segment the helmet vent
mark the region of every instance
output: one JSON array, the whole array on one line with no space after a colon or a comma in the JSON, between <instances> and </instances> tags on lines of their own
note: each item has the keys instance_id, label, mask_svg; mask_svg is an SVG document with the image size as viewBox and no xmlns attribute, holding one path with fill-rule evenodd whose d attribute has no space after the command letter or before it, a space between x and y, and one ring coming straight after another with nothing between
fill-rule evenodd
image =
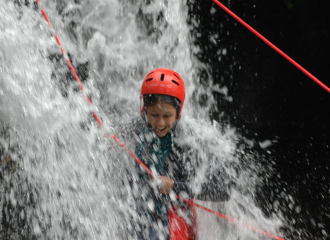
<instances>
[{"instance_id":1,"label":"helmet vent","mask_svg":"<svg viewBox=\"0 0 330 240\"><path fill-rule=\"evenodd\" d=\"M176 74L172 74L178 78L179 81L180 79Z\"/></svg>"},{"instance_id":2,"label":"helmet vent","mask_svg":"<svg viewBox=\"0 0 330 240\"><path fill-rule=\"evenodd\" d=\"M179 83L174 80L172 80L173 83L179 86Z\"/></svg>"},{"instance_id":3,"label":"helmet vent","mask_svg":"<svg viewBox=\"0 0 330 240\"><path fill-rule=\"evenodd\" d=\"M153 78L150 78L145 81L147 82L153 80Z\"/></svg>"},{"instance_id":4,"label":"helmet vent","mask_svg":"<svg viewBox=\"0 0 330 240\"><path fill-rule=\"evenodd\" d=\"M161 74L161 81L165 80L164 79L164 74Z\"/></svg>"}]
</instances>

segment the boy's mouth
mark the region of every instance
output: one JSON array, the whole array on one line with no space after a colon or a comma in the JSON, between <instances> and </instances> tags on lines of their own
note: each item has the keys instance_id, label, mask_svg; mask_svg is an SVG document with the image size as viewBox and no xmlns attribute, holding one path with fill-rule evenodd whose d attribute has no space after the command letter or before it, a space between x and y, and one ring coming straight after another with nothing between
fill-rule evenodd
<instances>
[{"instance_id":1,"label":"boy's mouth","mask_svg":"<svg viewBox=\"0 0 330 240\"><path fill-rule=\"evenodd\" d=\"M165 132L165 131L167 127L166 126L162 128L158 128L157 126L157 131L162 133Z\"/></svg>"}]
</instances>

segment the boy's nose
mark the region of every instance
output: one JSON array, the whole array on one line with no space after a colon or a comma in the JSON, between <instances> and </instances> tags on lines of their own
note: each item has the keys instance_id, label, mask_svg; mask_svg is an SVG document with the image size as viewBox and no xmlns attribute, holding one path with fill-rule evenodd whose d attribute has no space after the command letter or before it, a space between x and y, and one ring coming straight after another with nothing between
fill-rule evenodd
<instances>
[{"instance_id":1,"label":"boy's nose","mask_svg":"<svg viewBox=\"0 0 330 240\"><path fill-rule=\"evenodd\" d=\"M157 127L161 127L165 125L165 120L162 118L158 118L157 121Z\"/></svg>"}]
</instances>

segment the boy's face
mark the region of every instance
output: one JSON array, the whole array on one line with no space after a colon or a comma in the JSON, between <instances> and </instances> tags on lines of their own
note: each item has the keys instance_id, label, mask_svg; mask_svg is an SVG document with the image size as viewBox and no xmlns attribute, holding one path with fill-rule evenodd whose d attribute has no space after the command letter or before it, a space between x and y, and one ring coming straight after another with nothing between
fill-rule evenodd
<instances>
[{"instance_id":1,"label":"boy's face","mask_svg":"<svg viewBox=\"0 0 330 240\"><path fill-rule=\"evenodd\" d=\"M176 121L177 117L176 109L170 104L162 102L160 102L152 106L147 107L147 111L146 109L149 124L151 125L158 136L161 137L165 136L168 132L174 125Z\"/></svg>"}]
</instances>

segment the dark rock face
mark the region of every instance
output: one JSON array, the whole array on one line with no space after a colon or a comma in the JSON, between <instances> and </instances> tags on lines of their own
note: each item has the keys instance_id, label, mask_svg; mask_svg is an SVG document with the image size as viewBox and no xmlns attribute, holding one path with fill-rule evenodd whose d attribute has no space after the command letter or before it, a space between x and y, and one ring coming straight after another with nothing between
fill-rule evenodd
<instances>
[{"instance_id":1,"label":"dark rock face","mask_svg":"<svg viewBox=\"0 0 330 240\"><path fill-rule=\"evenodd\" d=\"M196 54L197 58L208 66L207 74L202 70L198 76L202 85L207 85L211 79L221 87L226 86L228 90L228 96L232 96L233 101L228 101L227 97L217 91L212 93L217 102L210 114L212 119L235 126L242 135L256 143L251 151L257 151L273 162L274 172L259 177L265 180L258 190L256 200L266 214L282 212L290 225L296 230L287 232L287 237L300 239L307 238L326 239L325 232L329 232L329 199L329 181L330 115L327 110L330 103L330 94L323 89L230 16L223 10L211 1L192 1L188 3L190 11L189 22L192 26L192 42L202 50ZM329 8L329 3L307 0L303 1L293 0L287 1L255 0L248 3L244 1L221 1L226 6L325 84L330 87L327 63L330 50L329 14L324 10ZM267 139L272 140L273 145L266 149L260 148L258 143ZM200 105L208 98L202 97ZM294 199L293 203L288 199L289 195Z\"/></svg>"}]
</instances>

